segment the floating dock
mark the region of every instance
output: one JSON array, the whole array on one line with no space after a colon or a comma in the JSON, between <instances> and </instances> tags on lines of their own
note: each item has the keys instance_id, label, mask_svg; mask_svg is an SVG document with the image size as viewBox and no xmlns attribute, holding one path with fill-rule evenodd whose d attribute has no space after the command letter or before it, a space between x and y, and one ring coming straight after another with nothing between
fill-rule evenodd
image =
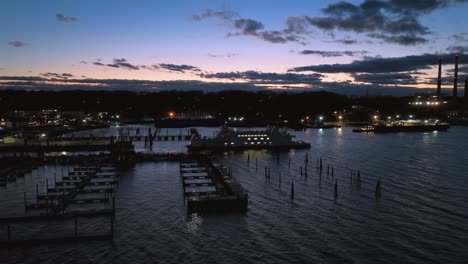
<instances>
[{"instance_id":1,"label":"floating dock","mask_svg":"<svg viewBox=\"0 0 468 264\"><path fill-rule=\"evenodd\" d=\"M226 168L224 168L219 164L214 163L211 159L205 156L202 156L197 159L191 159L180 162L180 173L182 178L184 193L187 199L187 211L189 214L194 213L243 213L247 211L248 207L248 195L241 185L234 180Z\"/></svg>"}]
</instances>

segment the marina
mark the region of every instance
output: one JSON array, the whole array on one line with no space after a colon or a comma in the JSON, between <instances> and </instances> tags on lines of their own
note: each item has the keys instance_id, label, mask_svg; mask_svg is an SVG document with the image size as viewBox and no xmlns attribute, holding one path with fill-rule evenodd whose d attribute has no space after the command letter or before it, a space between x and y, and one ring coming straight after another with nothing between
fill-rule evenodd
<instances>
[{"instance_id":1,"label":"marina","mask_svg":"<svg viewBox=\"0 0 468 264\"><path fill-rule=\"evenodd\" d=\"M111 241L121 249L136 252L139 243L145 243L144 250L151 253L154 246L165 250L155 253L160 259L184 249L187 259L198 262L201 252L177 241L186 240L193 244L201 238L203 243L217 243L225 246L233 243L232 237L239 233L246 238L236 238L236 243L243 243L240 247L251 258L258 252L248 250L254 246L268 254L267 261L281 256L277 251L287 243L291 248L302 244L313 250L305 250L295 254L293 259L310 260L317 250L333 252L333 256L325 256L330 261L361 259L370 251L390 256L406 250L394 244L393 252L373 246L386 243L376 237L362 244L357 243L363 233L381 234L416 246L420 241L417 234L437 233L438 240L429 240L424 246L435 249L443 248L455 256L463 256L465 236L449 239L459 247L446 247L440 241L449 241L448 233L440 231L439 226L450 232L468 232L468 226L464 225L463 203L457 202L449 206L446 201L463 201L467 188L459 171L463 169L463 157L453 154L466 146L454 143L456 138L463 137L466 129L454 127L447 133L412 133L405 136L398 134L383 134L376 137L351 132L352 128L324 130L289 131L299 139L313 143L310 150L302 149L278 152L267 150L226 151L215 155L223 175L233 175L248 193L248 209L246 213L216 214L190 214L187 199L201 197L205 194L187 195L190 190L200 193L215 193L214 180L208 175L210 164L187 155L184 142L174 145L169 154L151 153L149 147L136 153L134 167L122 169L102 166L100 174L111 177L115 173L119 175L119 182L115 192L115 212L113 236L111 230L112 201L93 203L68 203L69 211L58 216L31 214L38 211L45 212L46 208L24 211L23 184L26 179L28 204L35 204L35 182L39 183L39 195L51 196L74 186L54 186L54 171L58 182L62 181L61 167L65 169L63 181L80 179L84 172L96 169L95 165L79 166L71 165L73 158L87 163L100 160L108 165L113 155L82 157L46 156L36 159L37 168L0 189L1 198L2 217L13 217L1 222L0 235L3 247L7 246L12 257L20 246L45 243L56 252L68 252L67 248L97 250L114 255L120 261L130 260L131 254L115 252L106 241ZM441 261L458 259L427 253L410 257L389 257L387 263L397 261L415 261L429 258ZM436 160L432 168L425 168L421 161L432 156L434 141L446 147L437 149L443 159ZM89 185L81 191L105 197L107 185ZM221 255L216 250L204 249L202 254L204 262ZM360 251L345 257L340 252L342 248L356 248ZM345 241L337 240L336 236L345 230L353 235ZM395 231L390 222L403 218L407 219ZM29 243L7 242L9 224L11 241L30 239ZM376 153L380 148L393 151L377 158ZM198 128L202 135L210 135L214 129ZM156 142L152 150L164 149L165 142ZM237 261L241 261L243 256L233 253L227 254ZM429 222L422 221L417 217L421 215L432 216ZM419 150L417 157L407 150L415 147ZM78 238L74 239L75 219L77 219ZM397 210L402 203L409 204L404 211ZM395 152L402 153L398 159L390 158ZM45 193L45 174L50 188ZM39 247L32 250L48 255ZM305 239L308 237L320 237L317 241ZM166 230L154 235L153 229ZM26 236L31 231L40 236ZM405 148L392 148L395 143ZM358 151L361 155L346 155ZM449 221L447 225L441 225L442 220ZM136 144L135 150L145 146ZM62 234L54 239L51 234ZM169 246L161 241L172 241ZM426 174L428 169L434 171L430 175ZM78 250L71 256L80 256ZM0 248L1 254L7 254L5 250ZM291 223L284 228L283 222ZM84 201L89 197L81 196Z\"/></svg>"}]
</instances>

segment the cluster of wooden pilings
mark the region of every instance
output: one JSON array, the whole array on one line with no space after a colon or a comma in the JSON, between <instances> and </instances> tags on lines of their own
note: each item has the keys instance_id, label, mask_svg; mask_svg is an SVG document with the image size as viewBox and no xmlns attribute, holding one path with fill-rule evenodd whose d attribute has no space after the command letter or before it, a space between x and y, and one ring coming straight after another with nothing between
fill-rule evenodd
<instances>
[{"instance_id":1,"label":"cluster of wooden pilings","mask_svg":"<svg viewBox=\"0 0 468 264\"><path fill-rule=\"evenodd\" d=\"M339 183L337 178L335 178L336 170L335 166L332 164L326 164L326 167L321 157L316 160L316 165L309 164L309 154L307 153L304 157L304 159L298 169L298 173L301 178L306 179L312 176L311 169L315 171L316 177L318 177L319 183L320 185L322 180L322 176L325 177L325 176L332 181L333 185L333 199L337 200L339 196ZM350 186L360 190L362 181L361 170L350 170ZM382 196L382 185L379 177L375 185L374 195L376 199L380 199ZM271 177L271 167L267 166L264 166L264 176L266 181L270 181ZM295 180L291 179L290 197L293 201L295 197L294 190L294 181ZM250 153L247 153L247 167L250 168ZM291 156L288 156L288 172L291 168ZM278 182L280 186L282 182L282 176L280 171L278 177ZM258 160L259 159L255 158L255 170L258 171ZM281 155L277 154L276 159L278 166L280 163L280 156Z\"/></svg>"}]
</instances>

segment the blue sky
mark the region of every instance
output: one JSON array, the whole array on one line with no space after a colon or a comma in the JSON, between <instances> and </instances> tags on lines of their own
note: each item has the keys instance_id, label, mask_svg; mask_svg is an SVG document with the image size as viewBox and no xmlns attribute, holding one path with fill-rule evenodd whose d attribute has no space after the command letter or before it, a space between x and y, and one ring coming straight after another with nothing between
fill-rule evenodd
<instances>
[{"instance_id":1,"label":"blue sky","mask_svg":"<svg viewBox=\"0 0 468 264\"><path fill-rule=\"evenodd\" d=\"M0 88L63 88L71 85L88 86L82 79L95 80L99 87L110 89L117 88L99 79L146 80L145 87L127 87L120 85L117 89L168 89L167 81L176 84L194 82L203 90L203 83L209 82L206 89L213 89L215 82L221 90L226 83L237 83L244 89L290 89L331 90L351 94L362 89L380 91L400 91L406 87L408 91L433 87L437 56L444 56L444 88L450 87L454 53L461 53L460 83L468 73L464 54L468 52L468 22L465 17L468 10L468 0L413 0L314 1L302 0L280 1L217 1L213 0L181 1L117 0L101 1L81 0L51 1L16 0L2 2L0 12ZM385 66L396 58L398 62L412 66L401 69L364 70L352 67L364 63L376 67ZM26 76L36 78L37 86L30 80L25 87L18 82ZM346 71L330 70L329 65L348 66Z\"/></svg>"}]
</instances>

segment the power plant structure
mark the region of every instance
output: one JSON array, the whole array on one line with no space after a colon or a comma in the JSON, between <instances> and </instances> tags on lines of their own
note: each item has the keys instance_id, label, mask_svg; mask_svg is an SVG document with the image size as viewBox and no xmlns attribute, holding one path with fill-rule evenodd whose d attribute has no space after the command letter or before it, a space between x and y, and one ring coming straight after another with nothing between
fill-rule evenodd
<instances>
[{"instance_id":1,"label":"power plant structure","mask_svg":"<svg viewBox=\"0 0 468 264\"><path fill-rule=\"evenodd\" d=\"M455 98L457 98L457 94L458 78L458 70L459 60L460 54L456 54L455 57L455 61L454 78L453 96Z\"/></svg>"}]
</instances>

